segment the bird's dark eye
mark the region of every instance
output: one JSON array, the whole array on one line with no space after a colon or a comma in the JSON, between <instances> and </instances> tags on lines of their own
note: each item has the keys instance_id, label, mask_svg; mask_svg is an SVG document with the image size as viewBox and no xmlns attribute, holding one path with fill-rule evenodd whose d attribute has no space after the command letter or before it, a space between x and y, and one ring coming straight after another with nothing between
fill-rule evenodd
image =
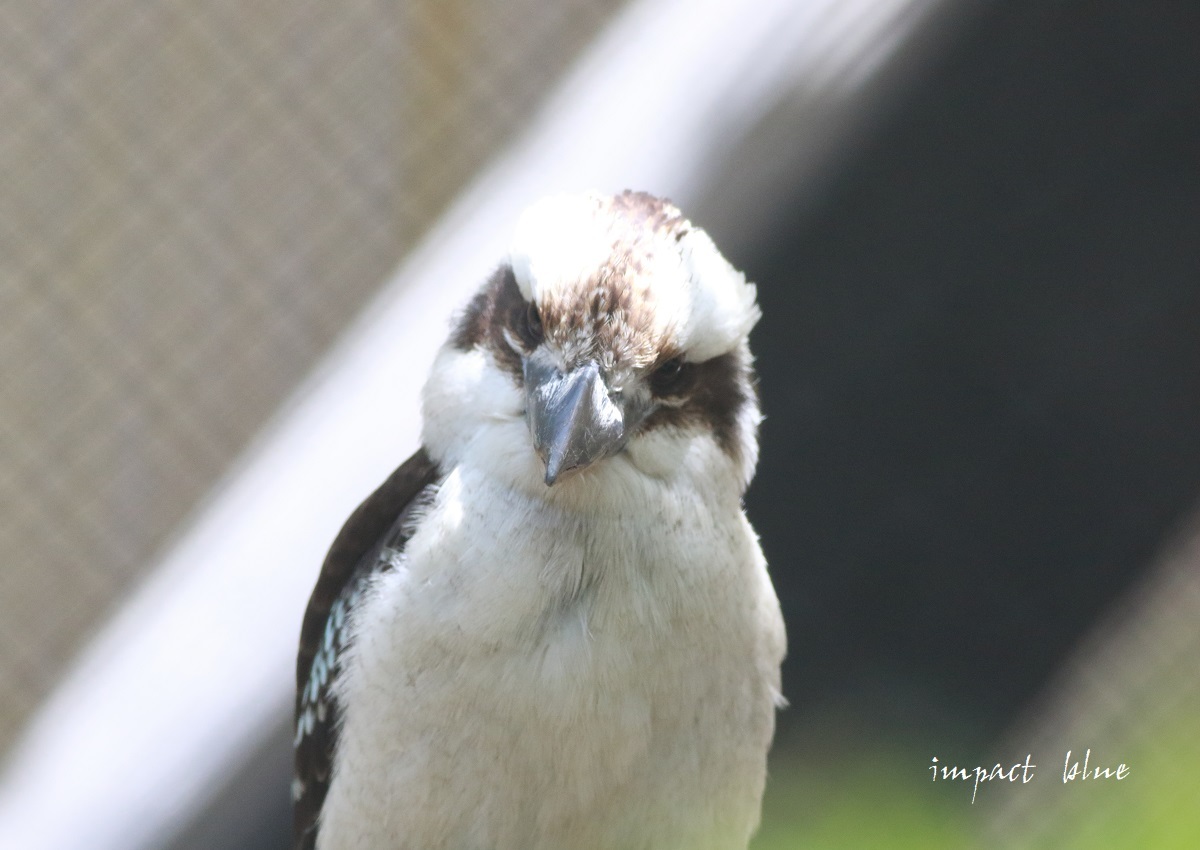
<instances>
[{"instance_id":1,"label":"bird's dark eye","mask_svg":"<svg viewBox=\"0 0 1200 850\"><path fill-rule=\"evenodd\" d=\"M661 363L650 376L649 382L651 390L655 396L666 396L679 395L687 389L691 376L691 369L684 362L682 357L675 357Z\"/></svg>"},{"instance_id":2,"label":"bird's dark eye","mask_svg":"<svg viewBox=\"0 0 1200 850\"><path fill-rule=\"evenodd\" d=\"M540 314L535 304L529 303L522 319L519 323L519 332L523 342L531 349L539 345L544 340L544 331Z\"/></svg>"}]
</instances>

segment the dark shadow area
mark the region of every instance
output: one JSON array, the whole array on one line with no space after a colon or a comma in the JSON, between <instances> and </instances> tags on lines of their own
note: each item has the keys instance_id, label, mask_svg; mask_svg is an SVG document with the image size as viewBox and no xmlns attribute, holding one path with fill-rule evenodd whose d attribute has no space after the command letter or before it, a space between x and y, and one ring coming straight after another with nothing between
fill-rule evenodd
<instances>
[{"instance_id":1,"label":"dark shadow area","mask_svg":"<svg viewBox=\"0 0 1200 850\"><path fill-rule=\"evenodd\" d=\"M763 539L788 619L792 650L785 672L791 720L832 705L874 723L924 732L942 722L963 721L979 745L998 731L1133 579L1200 492L1200 6L1082 1L996 3L893 109L815 203L811 196L773 214L761 242L734 258L758 284L764 317L755 335L765 409L762 461L747 506Z\"/></svg>"}]
</instances>

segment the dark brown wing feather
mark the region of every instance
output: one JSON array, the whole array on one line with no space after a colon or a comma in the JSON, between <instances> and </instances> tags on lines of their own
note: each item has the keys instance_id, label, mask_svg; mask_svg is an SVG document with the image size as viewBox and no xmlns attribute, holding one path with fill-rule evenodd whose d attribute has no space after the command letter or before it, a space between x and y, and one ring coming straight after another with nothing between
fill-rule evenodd
<instances>
[{"instance_id":1,"label":"dark brown wing feather","mask_svg":"<svg viewBox=\"0 0 1200 850\"><path fill-rule=\"evenodd\" d=\"M384 548L401 550L408 539L408 519L413 507L422 502L422 494L435 485L441 476L437 466L421 448L392 474L346 521L327 555L305 613L300 638L296 674L295 731L294 838L296 850L310 850L315 846L319 814L329 786L330 774L338 730L339 712L331 687L344 645L344 624L365 579L385 564L379 557Z\"/></svg>"}]
</instances>

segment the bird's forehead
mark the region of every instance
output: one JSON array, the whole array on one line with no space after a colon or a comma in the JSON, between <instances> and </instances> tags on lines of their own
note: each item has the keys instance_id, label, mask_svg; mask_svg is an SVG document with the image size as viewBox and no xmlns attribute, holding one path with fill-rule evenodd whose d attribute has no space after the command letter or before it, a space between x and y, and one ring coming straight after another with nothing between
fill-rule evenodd
<instances>
[{"instance_id":1,"label":"bird's forehead","mask_svg":"<svg viewBox=\"0 0 1200 850\"><path fill-rule=\"evenodd\" d=\"M525 298L537 304L548 335L565 347L593 345L632 365L650 364L673 346L674 331L688 308L686 278L677 241L691 227L674 206L651 196L631 193L615 197L579 196L548 199L529 210L519 222L511 258L515 276Z\"/></svg>"}]
</instances>

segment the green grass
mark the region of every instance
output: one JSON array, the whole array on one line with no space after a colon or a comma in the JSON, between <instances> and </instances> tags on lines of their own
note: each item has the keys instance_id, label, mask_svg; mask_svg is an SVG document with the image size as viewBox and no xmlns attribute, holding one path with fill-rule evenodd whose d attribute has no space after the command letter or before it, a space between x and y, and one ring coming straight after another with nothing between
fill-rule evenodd
<instances>
[{"instance_id":1,"label":"green grass","mask_svg":"<svg viewBox=\"0 0 1200 850\"><path fill-rule=\"evenodd\" d=\"M1060 747L1034 754L1039 770L1029 785L981 785L976 805L971 805L971 783L932 783L925 771L932 753L917 745L864 743L853 735L828 738L826 746L808 744L796 748L797 757L776 759L769 778L762 826L751 850L972 850L981 846L1009 850L1191 850L1200 849L1200 704L1188 699L1148 725L1130 724L1129 728L1100 740L1062 742ZM1122 781L1062 782L1062 760L1068 747L1078 755L1091 746L1094 765L1113 767L1120 761L1129 765L1130 775ZM1006 825L996 817L1014 797L1020 794L1018 815Z\"/></svg>"},{"instance_id":2,"label":"green grass","mask_svg":"<svg viewBox=\"0 0 1200 850\"><path fill-rule=\"evenodd\" d=\"M1031 846L1037 850L1124 850L1129 847L1150 850L1195 850L1200 847L1200 706L1195 698L1171 710L1165 722L1135 731L1130 742L1104 744L1105 754L1130 766L1130 775L1119 783L1104 780L1085 787L1076 781L1063 788L1059 777L1061 803Z\"/></svg>"},{"instance_id":3,"label":"green grass","mask_svg":"<svg viewBox=\"0 0 1200 850\"><path fill-rule=\"evenodd\" d=\"M969 801L951 798L947 795L931 793L920 772L929 756L913 753L873 754L829 764L787 763L774 767L768 785L762 826L751 850L855 850L859 849L904 850L908 848L960 850L973 846Z\"/></svg>"}]
</instances>

